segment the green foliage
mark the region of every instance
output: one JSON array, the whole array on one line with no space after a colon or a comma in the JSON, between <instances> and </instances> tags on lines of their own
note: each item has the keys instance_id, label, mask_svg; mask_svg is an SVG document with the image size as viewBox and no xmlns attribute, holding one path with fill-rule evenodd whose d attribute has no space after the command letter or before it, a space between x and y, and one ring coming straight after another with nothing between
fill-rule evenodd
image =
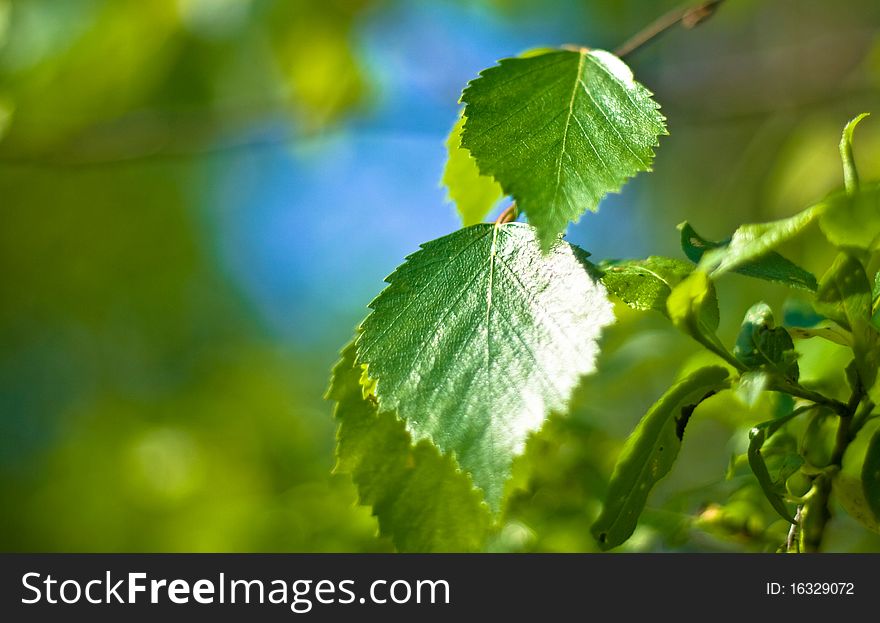
<instances>
[{"instance_id":1,"label":"green foliage","mask_svg":"<svg viewBox=\"0 0 880 623\"><path fill-rule=\"evenodd\" d=\"M492 178L481 174L469 152L461 146L461 134L465 119L462 114L451 131L446 144L448 157L441 182L447 187L449 199L454 202L464 226L473 225L483 220L502 196L501 188Z\"/></svg>"},{"instance_id":2,"label":"green foliage","mask_svg":"<svg viewBox=\"0 0 880 623\"><path fill-rule=\"evenodd\" d=\"M872 322L872 303L871 286L863 265L854 256L842 252L823 278L816 296L816 309L851 332L853 353L856 366L863 389L873 387L880 361L880 335L877 328Z\"/></svg>"},{"instance_id":3,"label":"green foliage","mask_svg":"<svg viewBox=\"0 0 880 623\"><path fill-rule=\"evenodd\" d=\"M880 470L880 419L875 418L861 429L847 448L842 460L842 469L834 475L832 486L836 497L849 514L863 525L880 534Z\"/></svg>"},{"instance_id":4,"label":"green foliage","mask_svg":"<svg viewBox=\"0 0 880 623\"><path fill-rule=\"evenodd\" d=\"M334 415L338 423L336 472L350 474L358 488L361 503L372 506L379 523L381 533L390 537L397 548L406 551L470 551L480 549L486 537L490 523L489 512L471 481L461 472L452 457L441 455L435 446L426 441L414 444L401 421L392 413L379 413L374 395L364 396L365 388L361 385L362 369L354 364L356 349L353 341L343 351L341 360L334 369L328 398L336 402Z\"/></svg>"},{"instance_id":5,"label":"green foliage","mask_svg":"<svg viewBox=\"0 0 880 623\"><path fill-rule=\"evenodd\" d=\"M583 49L537 50L483 71L461 94L466 107L447 140L449 158L443 178L467 228L424 244L387 278L388 286L370 305L371 311L337 367L331 397L337 401L339 470L351 472L365 504L372 505L382 530L402 549L427 551L482 548L492 533L492 549L527 540L523 527L505 520L532 495L554 430L541 432L548 415L578 410L572 392L596 367L600 335L613 319L608 291L635 311L656 311L708 352L684 363L677 382L649 409L621 448L591 532L600 550L618 548L642 527L679 539L691 529L760 542L773 549L819 549L825 530L831 488L854 518L875 529L880 495L880 433L864 441L876 418L872 396L880 362L878 242L880 238L880 185L860 185L851 149L857 118L845 128L840 146L846 188L786 219L742 225L720 243L701 237L687 221L679 225L682 250L691 262L665 257L587 262L588 254L560 239L567 226L638 172L649 169L664 120L649 92L635 81L626 64L605 51ZM653 489L669 474L679 456L687 424L698 407L740 431L729 469L724 505L704 506L666 500L663 513L646 507ZM716 280L730 271L790 287L802 297L785 303L795 327L776 326L771 307L761 300L748 309L731 350L723 329ZM838 256L821 281L776 249L800 238L815 221ZM478 224L504 194L512 197L517 207L494 224ZM590 408L611 410L592 387ZM829 364L809 365L829 347L835 349ZM555 444L584 445L582 438L555 440ZM630 390L636 392L643 378L631 373ZM504 221L522 212L530 224ZM652 338L624 334L617 343ZM803 344L811 337L824 337L819 347ZM664 515L678 503L681 515ZM643 357L646 346L630 347Z\"/></svg>"},{"instance_id":6,"label":"green foliage","mask_svg":"<svg viewBox=\"0 0 880 623\"><path fill-rule=\"evenodd\" d=\"M766 440L773 436L781 427L799 413L795 412L787 416L764 422L752 428L749 433L748 462L762 490L774 509L784 519L790 523L796 523L793 515L785 504L781 489L800 465L794 462L794 469L783 469L776 479L772 477L762 453L762 448Z\"/></svg>"},{"instance_id":7,"label":"green foliage","mask_svg":"<svg viewBox=\"0 0 880 623\"><path fill-rule=\"evenodd\" d=\"M876 250L880 245L880 183L865 184L858 190L852 193L838 192L826 199L822 205L823 210L819 220L820 228L831 243L841 248L867 251Z\"/></svg>"},{"instance_id":8,"label":"green foliage","mask_svg":"<svg viewBox=\"0 0 880 623\"><path fill-rule=\"evenodd\" d=\"M630 307L637 310L653 310L667 315L667 300L673 288L691 273L692 267L684 261L658 256L652 256L642 260L608 261L599 265L603 272L602 280L608 289Z\"/></svg>"},{"instance_id":9,"label":"green foliage","mask_svg":"<svg viewBox=\"0 0 880 623\"><path fill-rule=\"evenodd\" d=\"M623 543L633 532L653 486L670 471L678 454L687 424L700 402L720 388L729 374L723 367L709 367L698 370L669 389L651 408L628 439L619 457L610 481L608 493L602 513L590 529L602 549L610 549Z\"/></svg>"},{"instance_id":10,"label":"green foliage","mask_svg":"<svg viewBox=\"0 0 880 623\"><path fill-rule=\"evenodd\" d=\"M453 455L482 491L492 509L498 512L513 458L522 453L527 435L540 428L550 411L565 411L570 395L581 376L594 370L600 331L614 319L605 289L590 275L583 252L560 240L543 255L533 227L518 222L502 225L478 224L425 244L388 278L389 285L370 305L373 311L362 324L357 359L375 382L380 410L398 412L415 440L430 439L443 453Z\"/></svg>"},{"instance_id":11,"label":"green foliage","mask_svg":"<svg viewBox=\"0 0 880 623\"><path fill-rule=\"evenodd\" d=\"M744 225L737 229L729 240L718 242L712 242L701 237L687 221L680 225L682 247L686 255L714 278L731 271L753 277L781 283L792 287L815 291L817 286L815 277L772 249L798 234L814 220L817 211L810 209L790 218L771 223Z\"/></svg>"},{"instance_id":12,"label":"green foliage","mask_svg":"<svg viewBox=\"0 0 880 623\"><path fill-rule=\"evenodd\" d=\"M797 381L799 374L797 359L793 342L785 328L775 327L772 312L766 303L760 302L752 306L745 315L733 353L735 357L750 369L763 369L790 380Z\"/></svg>"},{"instance_id":13,"label":"green foliage","mask_svg":"<svg viewBox=\"0 0 880 623\"><path fill-rule=\"evenodd\" d=\"M674 326L699 342L717 344L718 339L715 333L719 325L720 317L717 297L714 286L704 271L697 270L676 286L667 299L667 313Z\"/></svg>"},{"instance_id":14,"label":"green foliage","mask_svg":"<svg viewBox=\"0 0 880 623\"><path fill-rule=\"evenodd\" d=\"M512 196L519 208L537 229L542 248L548 249L570 221L577 221L586 210L595 211L605 193L618 191L627 178L650 168L658 135L665 132L664 120L649 92L633 79L632 72L622 61L605 51L581 49L548 51L526 57L502 59L497 66L485 70L464 89L461 99L466 105L462 144L474 157L481 173L497 180L505 194Z\"/></svg>"}]
</instances>

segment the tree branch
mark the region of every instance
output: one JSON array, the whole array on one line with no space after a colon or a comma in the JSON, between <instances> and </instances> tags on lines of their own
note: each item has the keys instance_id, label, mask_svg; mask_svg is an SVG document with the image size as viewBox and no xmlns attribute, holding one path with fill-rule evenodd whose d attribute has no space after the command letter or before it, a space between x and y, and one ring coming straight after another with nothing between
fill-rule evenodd
<instances>
[{"instance_id":1,"label":"tree branch","mask_svg":"<svg viewBox=\"0 0 880 623\"><path fill-rule=\"evenodd\" d=\"M680 23L686 29L694 28L711 17L724 0L707 0L696 5L677 8L662 16L637 33L616 49L614 55L623 58Z\"/></svg>"}]
</instances>

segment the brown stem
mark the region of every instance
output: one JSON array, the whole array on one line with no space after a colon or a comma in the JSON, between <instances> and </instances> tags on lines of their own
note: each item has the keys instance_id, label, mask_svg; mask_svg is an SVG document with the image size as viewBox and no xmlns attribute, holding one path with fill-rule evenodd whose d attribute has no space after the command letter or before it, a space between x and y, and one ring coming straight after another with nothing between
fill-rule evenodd
<instances>
[{"instance_id":1,"label":"brown stem","mask_svg":"<svg viewBox=\"0 0 880 623\"><path fill-rule=\"evenodd\" d=\"M685 28L690 29L696 27L712 16L724 0L707 0L696 5L681 7L663 15L633 36L615 50L615 55L623 58L680 23Z\"/></svg>"},{"instance_id":2,"label":"brown stem","mask_svg":"<svg viewBox=\"0 0 880 623\"><path fill-rule=\"evenodd\" d=\"M495 221L495 225L500 225L508 223L514 221L518 216L518 209L516 203L512 203L503 211L499 215Z\"/></svg>"}]
</instances>

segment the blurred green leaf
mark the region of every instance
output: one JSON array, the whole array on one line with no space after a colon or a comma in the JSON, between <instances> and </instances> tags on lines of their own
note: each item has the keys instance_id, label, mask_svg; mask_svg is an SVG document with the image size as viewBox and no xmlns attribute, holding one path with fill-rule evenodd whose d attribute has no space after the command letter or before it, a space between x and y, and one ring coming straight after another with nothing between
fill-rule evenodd
<instances>
[{"instance_id":1,"label":"blurred green leaf","mask_svg":"<svg viewBox=\"0 0 880 623\"><path fill-rule=\"evenodd\" d=\"M733 352L735 357L751 369L762 368L787 379L797 381L799 374L797 357L791 337L784 327L775 327L772 311L766 303L760 302L752 306L746 313Z\"/></svg>"},{"instance_id":2,"label":"blurred green leaf","mask_svg":"<svg viewBox=\"0 0 880 623\"><path fill-rule=\"evenodd\" d=\"M880 533L880 417L868 421L849 444L842 459L842 468L833 477L832 484L836 497L849 515L874 532Z\"/></svg>"},{"instance_id":3,"label":"blurred green leaf","mask_svg":"<svg viewBox=\"0 0 880 623\"><path fill-rule=\"evenodd\" d=\"M488 509L482 501L482 496L467 476L462 473L453 457L441 455L435 446L424 440L414 445L402 422L392 413L378 413L374 395L364 396L364 389L360 382L362 371L355 363L356 348L353 341L343 351L341 359L334 369L328 398L336 402L334 416L338 423L336 472L349 473L357 485L361 504L372 506L382 534L389 536L399 550L419 552L480 550L487 536L491 522Z\"/></svg>"},{"instance_id":4,"label":"blurred green leaf","mask_svg":"<svg viewBox=\"0 0 880 623\"><path fill-rule=\"evenodd\" d=\"M501 188L493 178L481 175L475 161L467 150L461 147L461 132L465 119L462 114L451 131L446 143L448 157L441 182L447 187L449 199L454 202L465 227L482 221L502 196Z\"/></svg>"},{"instance_id":5,"label":"blurred green leaf","mask_svg":"<svg viewBox=\"0 0 880 623\"><path fill-rule=\"evenodd\" d=\"M823 202L823 210L819 220L820 228L830 242L836 246L845 249L853 249L876 250L880 244L880 183L864 184L851 194L840 192L833 195Z\"/></svg>"},{"instance_id":6,"label":"blurred green leaf","mask_svg":"<svg viewBox=\"0 0 880 623\"><path fill-rule=\"evenodd\" d=\"M603 262L599 267L603 272L602 281L608 289L630 307L639 310L655 310L667 315L667 299L673 288L693 271L692 265L680 260L657 256L652 256L642 260L628 260Z\"/></svg>"},{"instance_id":7,"label":"blurred green leaf","mask_svg":"<svg viewBox=\"0 0 880 623\"><path fill-rule=\"evenodd\" d=\"M880 361L880 333L872 321L872 302L871 285L860 261L847 253L840 253L823 278L816 296L816 309L852 332L853 352L863 389L868 390L873 387Z\"/></svg>"},{"instance_id":8,"label":"blurred green leaf","mask_svg":"<svg viewBox=\"0 0 880 623\"><path fill-rule=\"evenodd\" d=\"M743 225L736 230L730 239L719 242L712 242L699 235L687 221L678 226L681 232L681 244L686 256L715 278L729 271L815 292L817 286L816 279L812 274L798 266L772 249L801 232L816 216L815 210L809 209L793 217L768 223Z\"/></svg>"},{"instance_id":9,"label":"blurred green leaf","mask_svg":"<svg viewBox=\"0 0 880 623\"><path fill-rule=\"evenodd\" d=\"M650 168L658 136L665 131L664 119L648 91L633 79L632 71L619 59L604 50L554 50L524 58L508 58L485 70L465 88L461 99L466 105L462 144L474 157L481 173L494 177L536 228L543 250L553 245L558 234L587 210L595 211L603 195L619 190L627 178Z\"/></svg>"},{"instance_id":10,"label":"blurred green leaf","mask_svg":"<svg viewBox=\"0 0 880 623\"><path fill-rule=\"evenodd\" d=\"M670 318L675 326L698 341L710 340L717 341L715 334L720 322L720 317L717 297L712 283L704 272L696 270L672 289L667 301L667 310Z\"/></svg>"},{"instance_id":11,"label":"blurred green leaf","mask_svg":"<svg viewBox=\"0 0 880 623\"><path fill-rule=\"evenodd\" d=\"M752 407L756 404L760 397L762 392L767 388L769 380L769 376L766 371L760 370L750 370L743 373L737 383L736 390L737 394L747 406Z\"/></svg>"},{"instance_id":12,"label":"blurred green leaf","mask_svg":"<svg viewBox=\"0 0 880 623\"><path fill-rule=\"evenodd\" d=\"M723 367L706 367L696 371L670 388L650 409L627 440L613 472L602 512L590 530L602 549L610 549L623 543L632 535L652 487L670 471L678 454L688 420L702 400L721 387L728 374Z\"/></svg>"},{"instance_id":13,"label":"blurred green leaf","mask_svg":"<svg viewBox=\"0 0 880 623\"><path fill-rule=\"evenodd\" d=\"M429 439L446 454L454 454L464 470L484 492L491 508L498 512L514 457L522 453L527 435L540 428L551 411L563 412L580 377L594 370L601 330L613 320L612 307L604 287L589 274L584 252L559 239L544 255L532 226L520 223L474 225L427 243L386 279L390 285L369 305L373 310L363 323L358 345L358 363L368 364L368 375L377 382L376 392L381 410L398 412L415 440Z\"/></svg>"}]
</instances>

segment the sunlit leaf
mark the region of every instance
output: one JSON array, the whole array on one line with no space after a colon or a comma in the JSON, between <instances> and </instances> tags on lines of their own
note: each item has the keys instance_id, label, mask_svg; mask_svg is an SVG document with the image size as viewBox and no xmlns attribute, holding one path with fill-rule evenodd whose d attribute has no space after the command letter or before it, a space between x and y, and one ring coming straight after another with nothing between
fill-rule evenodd
<instances>
[{"instance_id":1,"label":"sunlit leaf","mask_svg":"<svg viewBox=\"0 0 880 623\"><path fill-rule=\"evenodd\" d=\"M728 374L725 369L718 367L706 367L698 370L673 386L654 404L629 437L619 457L610 481L603 511L590 530L603 550L618 546L631 536L653 486L670 471L678 454L688 420L703 399L721 387Z\"/></svg>"},{"instance_id":2,"label":"sunlit leaf","mask_svg":"<svg viewBox=\"0 0 880 623\"><path fill-rule=\"evenodd\" d=\"M462 145L472 153L482 174L494 177L538 230L542 248L548 249L570 222L575 221L587 210L595 211L604 194L619 190L627 178L650 168L658 136L665 131L664 119L647 89L635 81L629 68L619 59L604 50L554 50L528 57L502 59L498 65L483 71L463 92L462 100L466 105Z\"/></svg>"},{"instance_id":3,"label":"sunlit leaf","mask_svg":"<svg viewBox=\"0 0 880 623\"><path fill-rule=\"evenodd\" d=\"M453 455L485 495L491 507L498 511L513 458L522 452L527 435L540 428L550 411L564 411L572 391L582 375L593 372L602 328L613 321L612 307L604 287L592 277L583 252L560 239L543 255L533 227L520 222L502 225L478 224L425 244L388 278L389 285L371 304L372 312L363 323L358 346L358 363L367 364L369 376L377 382L376 391L381 410L398 412L415 440L429 439L446 454Z\"/></svg>"}]
</instances>

